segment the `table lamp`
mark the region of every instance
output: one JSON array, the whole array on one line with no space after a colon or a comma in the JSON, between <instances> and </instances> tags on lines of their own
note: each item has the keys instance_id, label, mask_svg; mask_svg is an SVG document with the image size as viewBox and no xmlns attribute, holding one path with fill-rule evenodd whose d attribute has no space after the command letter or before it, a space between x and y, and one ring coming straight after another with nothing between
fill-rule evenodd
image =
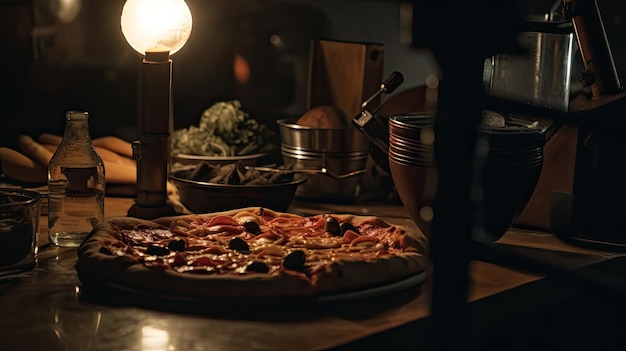
<instances>
[{"instance_id":1,"label":"table lamp","mask_svg":"<svg viewBox=\"0 0 626 351\"><path fill-rule=\"evenodd\" d=\"M125 38L133 49L143 56L139 72L138 95L138 114L137 127L138 139L133 142L133 157L137 162L137 190L136 201L127 214L136 218L150 219L166 215L174 214L174 210L167 202L167 182L169 163L169 136L173 126L171 100L172 61L169 57L183 47L190 35L192 26L192 19L190 11L184 0L126 0L121 15L121 29Z\"/></svg>"}]
</instances>

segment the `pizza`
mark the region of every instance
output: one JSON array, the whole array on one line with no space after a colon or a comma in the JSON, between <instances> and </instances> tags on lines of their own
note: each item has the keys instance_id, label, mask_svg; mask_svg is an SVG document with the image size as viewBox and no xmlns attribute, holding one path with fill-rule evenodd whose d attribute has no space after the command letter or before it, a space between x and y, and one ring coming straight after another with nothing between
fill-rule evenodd
<instances>
[{"instance_id":1,"label":"pizza","mask_svg":"<svg viewBox=\"0 0 626 351\"><path fill-rule=\"evenodd\" d=\"M76 268L79 278L84 285L90 284L120 286L134 290L155 292L167 296L182 296L200 299L211 297L296 297L315 296L370 288L403 280L423 272L425 265L426 240L420 232L388 223L377 217L329 213L307 216L275 211L259 207L250 207L214 213L165 217L152 220L145 220L129 217L117 217L100 222L79 248Z\"/></svg>"}]
</instances>

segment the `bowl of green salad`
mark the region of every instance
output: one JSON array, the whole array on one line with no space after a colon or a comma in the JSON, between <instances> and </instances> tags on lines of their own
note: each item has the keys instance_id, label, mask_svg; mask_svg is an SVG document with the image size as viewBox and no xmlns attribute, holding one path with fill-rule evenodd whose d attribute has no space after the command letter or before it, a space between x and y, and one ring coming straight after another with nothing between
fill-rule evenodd
<instances>
[{"instance_id":1,"label":"bowl of green salad","mask_svg":"<svg viewBox=\"0 0 626 351\"><path fill-rule=\"evenodd\" d=\"M205 110L200 118L198 125L192 125L186 128L174 130L170 138L170 152L172 166L175 170L181 166L196 165L203 161L213 164L225 164L239 162L249 165L254 165L258 164L271 153L278 149L279 139L278 135L256 120L245 111L238 100L216 102Z\"/></svg>"}]
</instances>

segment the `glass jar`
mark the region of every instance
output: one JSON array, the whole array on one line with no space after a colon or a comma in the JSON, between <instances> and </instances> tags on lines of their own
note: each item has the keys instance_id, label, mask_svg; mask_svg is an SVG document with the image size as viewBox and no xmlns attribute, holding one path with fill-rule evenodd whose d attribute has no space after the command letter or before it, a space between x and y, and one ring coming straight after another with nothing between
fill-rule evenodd
<instances>
[{"instance_id":1,"label":"glass jar","mask_svg":"<svg viewBox=\"0 0 626 351\"><path fill-rule=\"evenodd\" d=\"M0 277L30 270L35 267L37 259L38 247L38 238L41 195L36 192L22 189L0 188Z\"/></svg>"}]
</instances>

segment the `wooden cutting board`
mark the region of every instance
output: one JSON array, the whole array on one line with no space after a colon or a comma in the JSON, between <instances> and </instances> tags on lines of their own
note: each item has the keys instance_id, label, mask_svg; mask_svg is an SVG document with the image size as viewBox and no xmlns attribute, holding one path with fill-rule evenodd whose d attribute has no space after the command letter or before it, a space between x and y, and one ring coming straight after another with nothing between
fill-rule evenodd
<instances>
[{"instance_id":1,"label":"wooden cutting board","mask_svg":"<svg viewBox=\"0 0 626 351\"><path fill-rule=\"evenodd\" d=\"M362 103L379 89L383 79L384 48L382 44L318 40L311 41L307 98L307 109L322 105L334 105L341 109L346 115L350 122L360 112ZM378 105L380 101L375 101L370 105L371 109Z\"/></svg>"}]
</instances>

